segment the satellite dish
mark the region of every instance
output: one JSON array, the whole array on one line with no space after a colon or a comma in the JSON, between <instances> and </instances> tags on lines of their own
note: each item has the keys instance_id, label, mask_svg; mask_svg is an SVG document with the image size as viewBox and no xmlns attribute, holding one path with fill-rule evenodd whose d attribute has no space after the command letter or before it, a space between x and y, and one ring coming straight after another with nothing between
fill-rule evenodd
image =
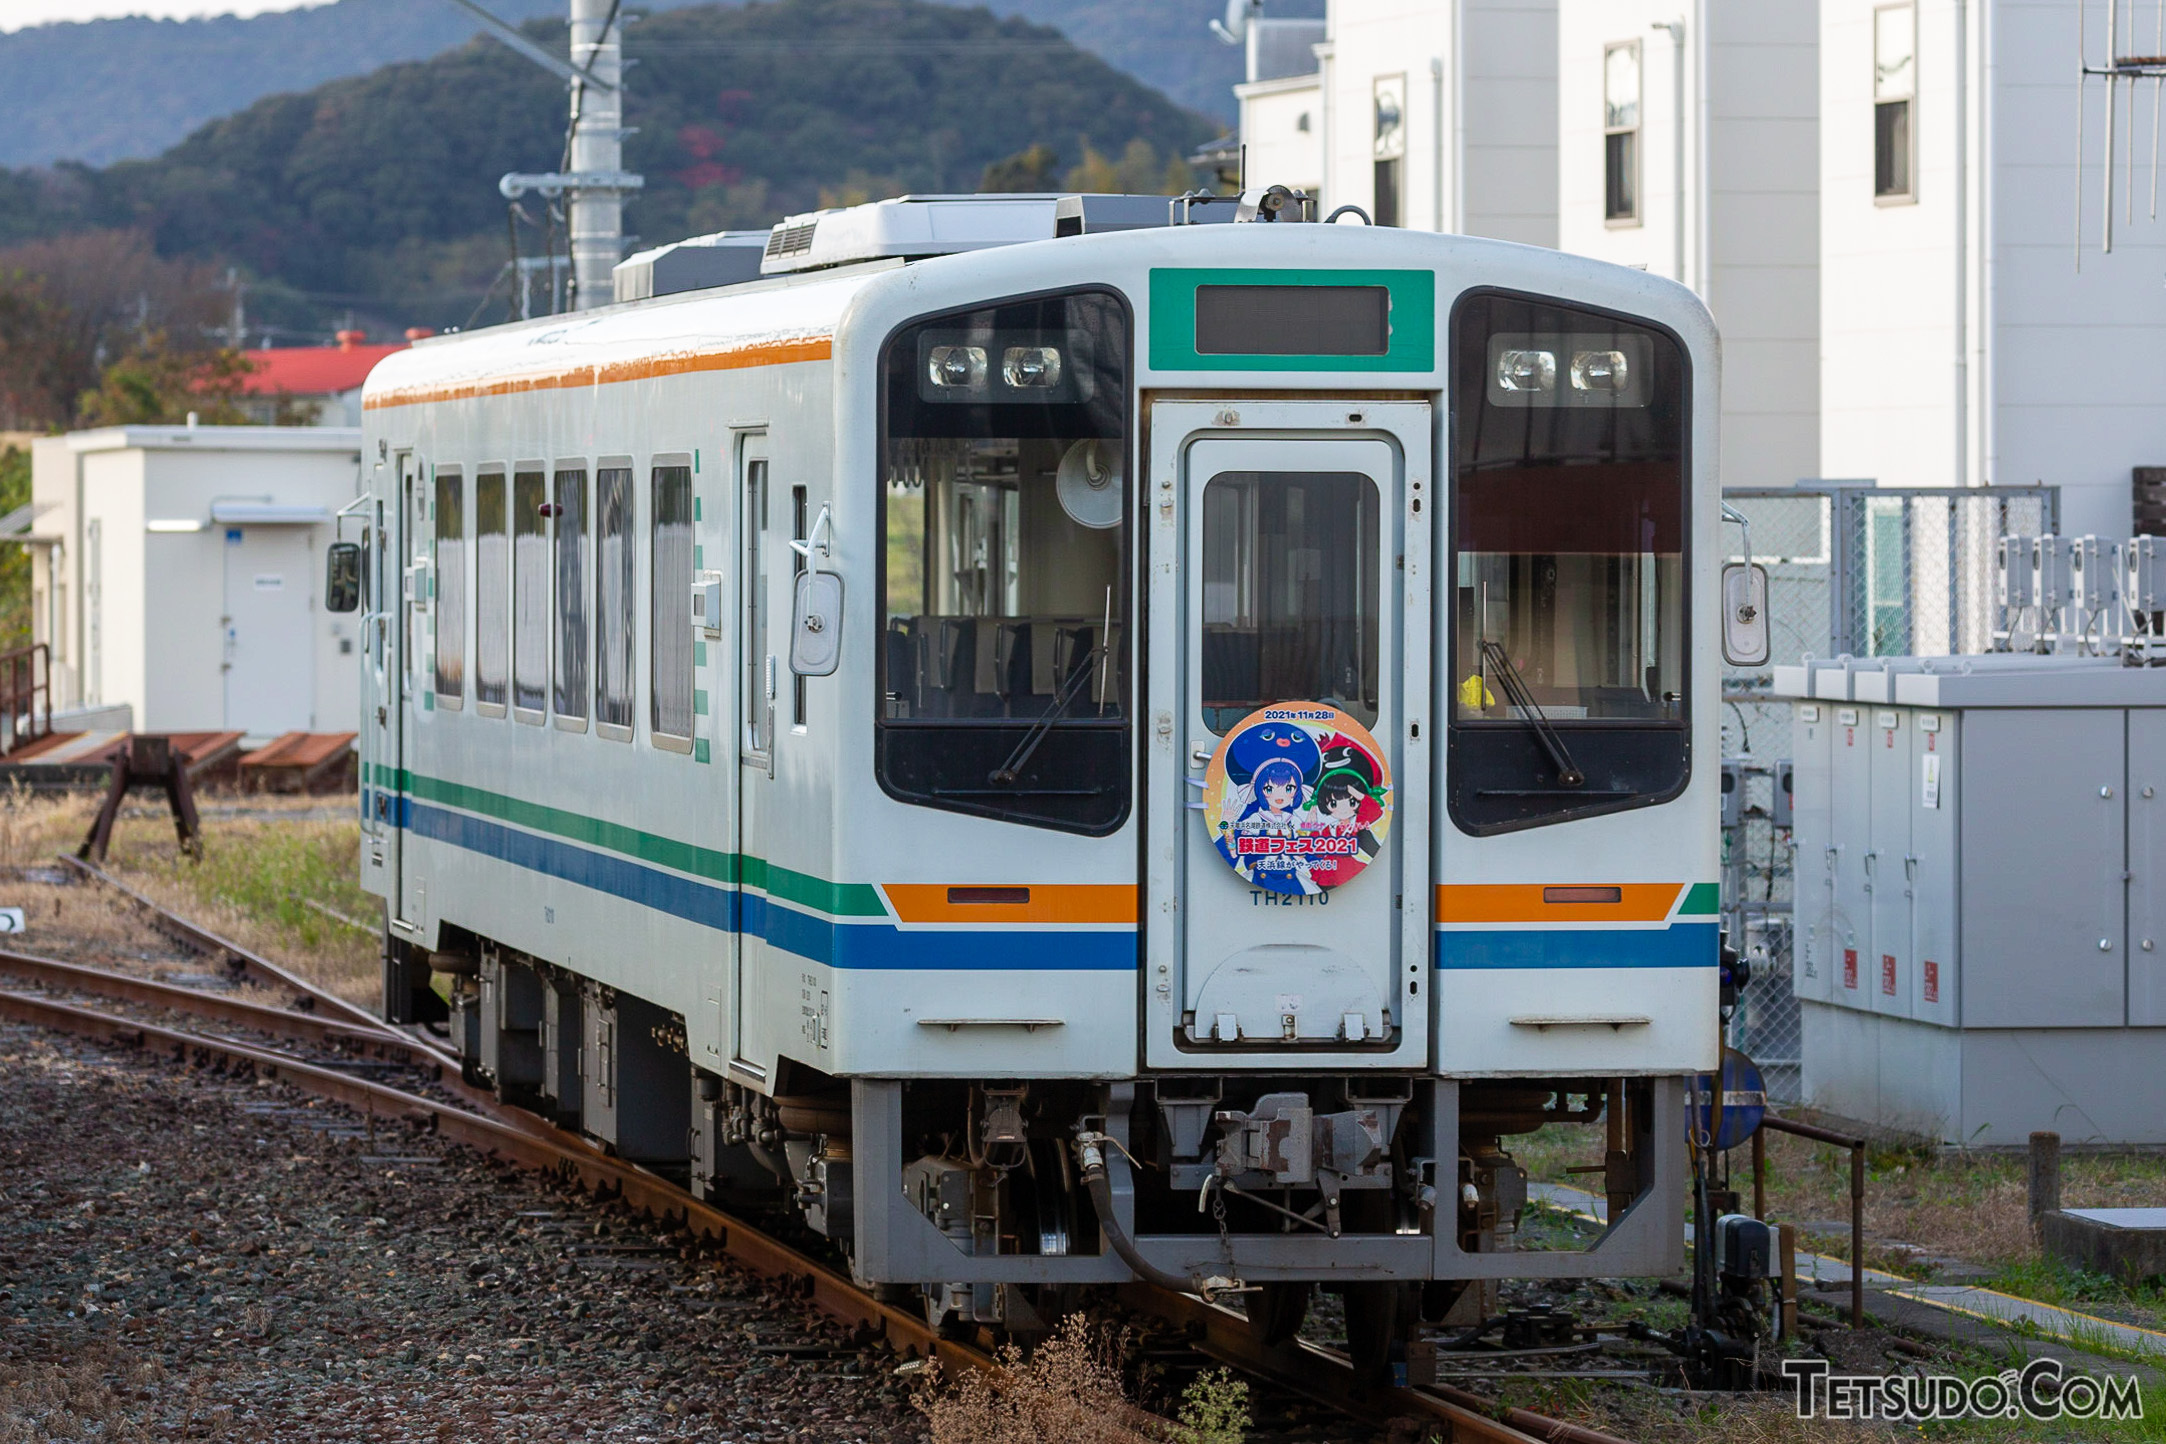
<instances>
[{"instance_id":1,"label":"satellite dish","mask_svg":"<svg viewBox=\"0 0 2166 1444\"><path fill-rule=\"evenodd\" d=\"M1056 472L1056 495L1063 510L1076 524L1093 529L1111 529L1120 523L1123 505L1123 493L1120 454L1104 440L1088 439L1074 442L1063 455Z\"/></svg>"}]
</instances>

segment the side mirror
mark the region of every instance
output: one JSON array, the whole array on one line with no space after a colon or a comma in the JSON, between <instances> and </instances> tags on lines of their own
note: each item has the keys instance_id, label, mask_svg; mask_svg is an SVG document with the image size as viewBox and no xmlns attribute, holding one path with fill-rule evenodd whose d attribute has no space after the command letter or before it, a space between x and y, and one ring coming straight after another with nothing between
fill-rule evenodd
<instances>
[{"instance_id":1,"label":"side mirror","mask_svg":"<svg viewBox=\"0 0 2166 1444\"><path fill-rule=\"evenodd\" d=\"M813 570L799 575L796 579L790 649L790 670L797 676L831 676L839 665L844 589L841 575Z\"/></svg>"},{"instance_id":2,"label":"side mirror","mask_svg":"<svg viewBox=\"0 0 2166 1444\"><path fill-rule=\"evenodd\" d=\"M326 610L333 613L349 613L359 609L362 575L362 548L358 542L340 541L332 544L328 549L325 594Z\"/></svg>"},{"instance_id":3,"label":"side mirror","mask_svg":"<svg viewBox=\"0 0 2166 1444\"><path fill-rule=\"evenodd\" d=\"M1765 567L1757 564L1733 563L1724 566L1721 573L1722 625L1722 652L1727 663L1740 667L1763 667L1770 659L1771 641L1767 610L1769 581Z\"/></svg>"}]
</instances>

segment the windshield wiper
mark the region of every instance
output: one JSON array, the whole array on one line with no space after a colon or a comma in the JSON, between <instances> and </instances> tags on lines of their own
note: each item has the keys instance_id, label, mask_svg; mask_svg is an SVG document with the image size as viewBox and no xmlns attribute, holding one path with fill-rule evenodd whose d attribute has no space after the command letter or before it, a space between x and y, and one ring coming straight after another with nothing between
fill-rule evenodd
<instances>
[{"instance_id":1,"label":"windshield wiper","mask_svg":"<svg viewBox=\"0 0 2166 1444\"><path fill-rule=\"evenodd\" d=\"M1025 766L1058 719L1063 716L1088 679L1097 671L1105 646L1093 647L1073 668L1046 712L1037 719L1003 764L989 774L989 781L1004 787L1012 787Z\"/></svg>"},{"instance_id":2,"label":"windshield wiper","mask_svg":"<svg viewBox=\"0 0 2166 1444\"><path fill-rule=\"evenodd\" d=\"M1479 643L1481 653L1504 688L1509 705L1517 708L1557 770L1557 781L1562 787L1577 788L1585 782L1584 774L1576 767L1559 733L1536 702L1518 670L1501 645L1493 640L1484 640Z\"/></svg>"}]
</instances>

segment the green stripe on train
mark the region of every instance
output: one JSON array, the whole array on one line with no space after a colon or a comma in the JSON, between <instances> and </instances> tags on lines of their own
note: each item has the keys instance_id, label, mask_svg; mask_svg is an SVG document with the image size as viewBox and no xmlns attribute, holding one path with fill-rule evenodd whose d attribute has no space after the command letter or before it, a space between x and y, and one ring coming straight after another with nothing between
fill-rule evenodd
<instances>
[{"instance_id":1,"label":"green stripe on train","mask_svg":"<svg viewBox=\"0 0 2166 1444\"><path fill-rule=\"evenodd\" d=\"M1690 886L1678 909L1679 916L1714 916L1720 912L1720 899L1719 886L1711 881Z\"/></svg>"},{"instance_id":2,"label":"green stripe on train","mask_svg":"<svg viewBox=\"0 0 2166 1444\"><path fill-rule=\"evenodd\" d=\"M372 784L534 831L541 832L709 880L764 890L769 896L837 916L886 917L886 910L874 886L860 883L837 883L776 866L761 858L709 849L589 816L377 764L372 769Z\"/></svg>"}]
</instances>

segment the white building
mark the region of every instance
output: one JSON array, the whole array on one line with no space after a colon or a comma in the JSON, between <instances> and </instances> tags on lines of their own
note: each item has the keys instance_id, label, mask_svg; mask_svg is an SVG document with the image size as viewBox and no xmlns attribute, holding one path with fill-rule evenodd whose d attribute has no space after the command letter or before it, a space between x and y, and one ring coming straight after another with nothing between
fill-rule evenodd
<instances>
[{"instance_id":1,"label":"white building","mask_svg":"<svg viewBox=\"0 0 2166 1444\"><path fill-rule=\"evenodd\" d=\"M1556 100L1557 0L1332 0L1320 37L1313 21L1250 22L1250 82L1237 88L1250 185L1289 184L1320 196L1323 212L1354 204L1381 224L1473 234L1548 246L1557 244Z\"/></svg>"},{"instance_id":2,"label":"white building","mask_svg":"<svg viewBox=\"0 0 2166 1444\"><path fill-rule=\"evenodd\" d=\"M2126 226L2126 185L2116 195L2114 254L2100 254L2106 88L2094 79L2084 99L2085 167L2075 172L2077 9L2055 0L1934 0L1898 4L1821 0L1821 122L1822 470L1911 485L2060 484L2064 533L2129 535L2131 467L2166 462L2166 386L2160 385L2159 340L2166 332L2166 227L2147 222L2151 128L2138 117L2135 226ZM2104 60L2104 6L2092 6L2089 55ZM2127 115L2121 112L2116 172L2129 165ZM2079 198L2084 239L2077 271Z\"/></svg>"},{"instance_id":3,"label":"white building","mask_svg":"<svg viewBox=\"0 0 2166 1444\"><path fill-rule=\"evenodd\" d=\"M32 447L34 641L50 645L55 710L128 704L137 728L152 731L239 730L255 736L353 729L358 707L358 617L325 613L321 596L325 553L335 531L334 515L359 494L360 433L354 428L133 426L41 438Z\"/></svg>"},{"instance_id":4,"label":"white building","mask_svg":"<svg viewBox=\"0 0 2166 1444\"><path fill-rule=\"evenodd\" d=\"M1702 295L1722 331L1724 358L1721 473L1726 485L1778 485L1820 475L1818 40L1814 0L1776 6L1750 0L1559 0L1559 247L1676 279Z\"/></svg>"}]
</instances>

